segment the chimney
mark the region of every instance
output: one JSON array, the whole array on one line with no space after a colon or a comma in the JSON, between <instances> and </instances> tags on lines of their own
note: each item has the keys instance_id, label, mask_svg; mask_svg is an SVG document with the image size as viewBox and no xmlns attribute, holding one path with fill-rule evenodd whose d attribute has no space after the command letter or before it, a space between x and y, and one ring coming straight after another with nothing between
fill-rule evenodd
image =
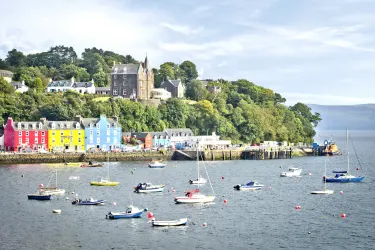
<instances>
[{"instance_id":1,"label":"chimney","mask_svg":"<svg viewBox=\"0 0 375 250\"><path fill-rule=\"evenodd\" d=\"M41 121L43 125L45 125L47 121L45 117L41 117L43 118L40 118L40 123Z\"/></svg>"},{"instance_id":2,"label":"chimney","mask_svg":"<svg viewBox=\"0 0 375 250\"><path fill-rule=\"evenodd\" d=\"M80 123L82 122L82 117L80 115L76 115L74 120Z\"/></svg>"}]
</instances>

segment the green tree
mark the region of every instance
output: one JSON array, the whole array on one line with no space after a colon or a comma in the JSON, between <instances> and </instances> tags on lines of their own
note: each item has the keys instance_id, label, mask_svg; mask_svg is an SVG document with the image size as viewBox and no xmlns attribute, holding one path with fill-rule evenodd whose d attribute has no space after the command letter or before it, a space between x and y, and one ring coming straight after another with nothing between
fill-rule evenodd
<instances>
[{"instance_id":1,"label":"green tree","mask_svg":"<svg viewBox=\"0 0 375 250\"><path fill-rule=\"evenodd\" d=\"M29 84L29 87L35 89L35 91L39 92L43 92L44 90L44 86L41 79L42 78L36 77L33 82Z\"/></svg>"},{"instance_id":2,"label":"green tree","mask_svg":"<svg viewBox=\"0 0 375 250\"><path fill-rule=\"evenodd\" d=\"M189 99L199 101L205 100L206 99L208 95L208 91L207 90L202 84L199 80L194 80L188 85L187 86L185 96Z\"/></svg>"},{"instance_id":3,"label":"green tree","mask_svg":"<svg viewBox=\"0 0 375 250\"><path fill-rule=\"evenodd\" d=\"M9 83L2 77L0 77L0 92L3 96L4 97L6 96L4 95L9 95L14 93L15 91L14 87Z\"/></svg>"},{"instance_id":4,"label":"green tree","mask_svg":"<svg viewBox=\"0 0 375 250\"><path fill-rule=\"evenodd\" d=\"M10 51L9 50L7 56L5 60L6 63L11 66L16 67L21 67L26 65L26 56L21 52L15 49L14 49Z\"/></svg>"},{"instance_id":5,"label":"green tree","mask_svg":"<svg viewBox=\"0 0 375 250\"><path fill-rule=\"evenodd\" d=\"M184 72L185 80L184 78L184 83L190 82L198 77L198 73L196 67L196 65L190 61L184 61L183 63L179 65L179 68Z\"/></svg>"},{"instance_id":6,"label":"green tree","mask_svg":"<svg viewBox=\"0 0 375 250\"><path fill-rule=\"evenodd\" d=\"M85 68L79 67L73 64L62 64L59 69L59 77L62 79L69 79L73 77L74 77L75 81L80 82L88 81L90 80L90 76L88 72L87 72Z\"/></svg>"}]
</instances>

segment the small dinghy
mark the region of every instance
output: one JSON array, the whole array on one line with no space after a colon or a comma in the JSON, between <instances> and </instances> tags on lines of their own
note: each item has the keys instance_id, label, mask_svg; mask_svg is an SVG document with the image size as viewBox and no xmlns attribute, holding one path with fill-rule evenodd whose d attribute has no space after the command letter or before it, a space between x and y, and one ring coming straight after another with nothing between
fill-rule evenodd
<instances>
[{"instance_id":1,"label":"small dinghy","mask_svg":"<svg viewBox=\"0 0 375 250\"><path fill-rule=\"evenodd\" d=\"M61 213L61 209L55 209L54 208L53 213L60 214Z\"/></svg>"},{"instance_id":2,"label":"small dinghy","mask_svg":"<svg viewBox=\"0 0 375 250\"><path fill-rule=\"evenodd\" d=\"M236 185L233 187L238 190L259 190L263 188L265 186L261 184L260 184L255 181L252 181L246 184L242 184Z\"/></svg>"},{"instance_id":3,"label":"small dinghy","mask_svg":"<svg viewBox=\"0 0 375 250\"><path fill-rule=\"evenodd\" d=\"M150 163L147 165L151 168L165 168L166 164L162 163L158 161L155 161Z\"/></svg>"},{"instance_id":4,"label":"small dinghy","mask_svg":"<svg viewBox=\"0 0 375 250\"><path fill-rule=\"evenodd\" d=\"M142 210L137 207L130 205L125 212L110 212L106 215L106 219L118 219L135 218L140 218L145 210L144 209Z\"/></svg>"},{"instance_id":5,"label":"small dinghy","mask_svg":"<svg viewBox=\"0 0 375 250\"><path fill-rule=\"evenodd\" d=\"M153 219L152 221L152 225L155 226L186 226L187 224L188 219L186 218L181 218L183 219L168 221L160 221Z\"/></svg>"},{"instance_id":6,"label":"small dinghy","mask_svg":"<svg viewBox=\"0 0 375 250\"><path fill-rule=\"evenodd\" d=\"M90 200L85 199L87 200L75 199L73 202L72 200L72 205L104 205L104 201L106 200L96 200L92 198L88 199Z\"/></svg>"},{"instance_id":7,"label":"small dinghy","mask_svg":"<svg viewBox=\"0 0 375 250\"><path fill-rule=\"evenodd\" d=\"M83 167L102 167L105 165L102 163L91 161L87 162L89 163L84 163L80 166Z\"/></svg>"},{"instance_id":8,"label":"small dinghy","mask_svg":"<svg viewBox=\"0 0 375 250\"><path fill-rule=\"evenodd\" d=\"M78 176L71 176L70 175L69 180L78 180L81 178Z\"/></svg>"},{"instance_id":9,"label":"small dinghy","mask_svg":"<svg viewBox=\"0 0 375 250\"><path fill-rule=\"evenodd\" d=\"M140 183L135 187L134 188L134 192L141 193L161 192L164 190L164 185L160 184L161 185L152 185L152 183Z\"/></svg>"},{"instance_id":10,"label":"small dinghy","mask_svg":"<svg viewBox=\"0 0 375 250\"><path fill-rule=\"evenodd\" d=\"M189 183L193 185L199 185L204 184L208 181L202 177L199 178L194 180L189 180Z\"/></svg>"},{"instance_id":11,"label":"small dinghy","mask_svg":"<svg viewBox=\"0 0 375 250\"><path fill-rule=\"evenodd\" d=\"M302 169L297 168L293 167L289 167L287 172L282 172L280 175L280 177L297 177L301 175Z\"/></svg>"}]
</instances>

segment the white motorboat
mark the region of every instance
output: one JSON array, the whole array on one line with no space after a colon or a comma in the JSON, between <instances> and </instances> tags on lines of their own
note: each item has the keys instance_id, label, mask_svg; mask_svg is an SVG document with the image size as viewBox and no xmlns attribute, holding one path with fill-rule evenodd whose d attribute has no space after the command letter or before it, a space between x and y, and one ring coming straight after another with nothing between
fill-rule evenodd
<instances>
[{"instance_id":1,"label":"white motorboat","mask_svg":"<svg viewBox=\"0 0 375 250\"><path fill-rule=\"evenodd\" d=\"M143 193L160 192L162 192L164 189L164 185L160 184L161 185L152 185L152 183L139 183L138 185L134 187L134 192Z\"/></svg>"},{"instance_id":2,"label":"white motorboat","mask_svg":"<svg viewBox=\"0 0 375 250\"><path fill-rule=\"evenodd\" d=\"M189 180L189 183L193 185L195 185L204 184L208 181L202 177L198 177L200 178L193 180Z\"/></svg>"},{"instance_id":3,"label":"white motorboat","mask_svg":"<svg viewBox=\"0 0 375 250\"><path fill-rule=\"evenodd\" d=\"M152 162L151 162L147 165L151 168L163 168L167 165L158 161L154 161Z\"/></svg>"},{"instance_id":4,"label":"white motorboat","mask_svg":"<svg viewBox=\"0 0 375 250\"><path fill-rule=\"evenodd\" d=\"M296 177L301 175L302 169L293 167L289 167L287 172L282 172L280 175L280 177Z\"/></svg>"},{"instance_id":5,"label":"white motorboat","mask_svg":"<svg viewBox=\"0 0 375 250\"><path fill-rule=\"evenodd\" d=\"M181 218L183 219L168 221L162 221L152 220L152 225L155 226L183 226L187 225L187 223L188 219L186 218Z\"/></svg>"},{"instance_id":6,"label":"white motorboat","mask_svg":"<svg viewBox=\"0 0 375 250\"><path fill-rule=\"evenodd\" d=\"M240 190L260 190L265 186L262 184L257 183L259 182L253 181L248 182L250 183L245 184L241 184L234 186L235 189Z\"/></svg>"}]
</instances>

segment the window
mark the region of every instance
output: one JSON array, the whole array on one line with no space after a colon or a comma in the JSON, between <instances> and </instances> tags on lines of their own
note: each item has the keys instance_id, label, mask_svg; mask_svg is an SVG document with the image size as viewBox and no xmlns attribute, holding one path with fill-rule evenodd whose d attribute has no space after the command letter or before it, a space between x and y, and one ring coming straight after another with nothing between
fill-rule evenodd
<instances>
[{"instance_id":1,"label":"window","mask_svg":"<svg viewBox=\"0 0 375 250\"><path fill-rule=\"evenodd\" d=\"M107 137L107 143L110 143L110 139L111 138Z\"/></svg>"},{"instance_id":2,"label":"window","mask_svg":"<svg viewBox=\"0 0 375 250\"><path fill-rule=\"evenodd\" d=\"M53 128L51 129L55 129L56 127L55 123L52 123L51 127Z\"/></svg>"},{"instance_id":3,"label":"window","mask_svg":"<svg viewBox=\"0 0 375 250\"><path fill-rule=\"evenodd\" d=\"M111 128L110 127L110 124L107 124L107 129Z\"/></svg>"},{"instance_id":4,"label":"window","mask_svg":"<svg viewBox=\"0 0 375 250\"><path fill-rule=\"evenodd\" d=\"M41 134L43 136L45 136L45 132L43 130Z\"/></svg>"},{"instance_id":5,"label":"window","mask_svg":"<svg viewBox=\"0 0 375 250\"><path fill-rule=\"evenodd\" d=\"M73 131L71 129L70 131L70 135L73 135Z\"/></svg>"},{"instance_id":6,"label":"window","mask_svg":"<svg viewBox=\"0 0 375 250\"><path fill-rule=\"evenodd\" d=\"M26 138L26 143L29 143L29 138Z\"/></svg>"},{"instance_id":7,"label":"window","mask_svg":"<svg viewBox=\"0 0 375 250\"><path fill-rule=\"evenodd\" d=\"M19 136L22 136L22 131L19 131Z\"/></svg>"},{"instance_id":8,"label":"window","mask_svg":"<svg viewBox=\"0 0 375 250\"><path fill-rule=\"evenodd\" d=\"M97 142L99 145L100 141L100 138L97 138Z\"/></svg>"},{"instance_id":9,"label":"window","mask_svg":"<svg viewBox=\"0 0 375 250\"><path fill-rule=\"evenodd\" d=\"M126 86L126 81L123 81L123 86Z\"/></svg>"},{"instance_id":10,"label":"window","mask_svg":"<svg viewBox=\"0 0 375 250\"><path fill-rule=\"evenodd\" d=\"M110 130L108 128L107 133L108 137L110 134Z\"/></svg>"},{"instance_id":11,"label":"window","mask_svg":"<svg viewBox=\"0 0 375 250\"><path fill-rule=\"evenodd\" d=\"M19 144L22 144L22 138L19 138Z\"/></svg>"},{"instance_id":12,"label":"window","mask_svg":"<svg viewBox=\"0 0 375 250\"><path fill-rule=\"evenodd\" d=\"M62 137L60 141L62 144L64 141Z\"/></svg>"},{"instance_id":13,"label":"window","mask_svg":"<svg viewBox=\"0 0 375 250\"><path fill-rule=\"evenodd\" d=\"M21 123L18 123L17 125L18 129L21 129Z\"/></svg>"},{"instance_id":14,"label":"window","mask_svg":"<svg viewBox=\"0 0 375 250\"><path fill-rule=\"evenodd\" d=\"M38 138L35 138L35 143L38 143Z\"/></svg>"},{"instance_id":15,"label":"window","mask_svg":"<svg viewBox=\"0 0 375 250\"><path fill-rule=\"evenodd\" d=\"M42 123L39 123L39 129L42 129Z\"/></svg>"},{"instance_id":16,"label":"window","mask_svg":"<svg viewBox=\"0 0 375 250\"><path fill-rule=\"evenodd\" d=\"M52 139L52 143L55 143L55 139Z\"/></svg>"},{"instance_id":17,"label":"window","mask_svg":"<svg viewBox=\"0 0 375 250\"><path fill-rule=\"evenodd\" d=\"M81 131L79 131L78 133L79 137L81 135Z\"/></svg>"},{"instance_id":18,"label":"window","mask_svg":"<svg viewBox=\"0 0 375 250\"><path fill-rule=\"evenodd\" d=\"M41 141L42 143L43 145L45 143L45 139L43 137Z\"/></svg>"},{"instance_id":19,"label":"window","mask_svg":"<svg viewBox=\"0 0 375 250\"><path fill-rule=\"evenodd\" d=\"M157 139L157 136L155 134L154 139Z\"/></svg>"},{"instance_id":20,"label":"window","mask_svg":"<svg viewBox=\"0 0 375 250\"><path fill-rule=\"evenodd\" d=\"M63 132L60 133L62 137L64 134Z\"/></svg>"},{"instance_id":21,"label":"window","mask_svg":"<svg viewBox=\"0 0 375 250\"><path fill-rule=\"evenodd\" d=\"M26 131L26 136L29 136L29 131Z\"/></svg>"},{"instance_id":22,"label":"window","mask_svg":"<svg viewBox=\"0 0 375 250\"><path fill-rule=\"evenodd\" d=\"M91 122L90 124L90 128L93 128L93 124Z\"/></svg>"},{"instance_id":23,"label":"window","mask_svg":"<svg viewBox=\"0 0 375 250\"><path fill-rule=\"evenodd\" d=\"M115 129L114 131L114 135L116 136L117 135L117 131Z\"/></svg>"},{"instance_id":24,"label":"window","mask_svg":"<svg viewBox=\"0 0 375 250\"><path fill-rule=\"evenodd\" d=\"M113 126L115 130L117 127L117 126L114 122Z\"/></svg>"},{"instance_id":25,"label":"window","mask_svg":"<svg viewBox=\"0 0 375 250\"><path fill-rule=\"evenodd\" d=\"M90 137L94 136L93 135L93 130L90 130Z\"/></svg>"},{"instance_id":26,"label":"window","mask_svg":"<svg viewBox=\"0 0 375 250\"><path fill-rule=\"evenodd\" d=\"M113 79L117 79L117 75L115 73L113 76Z\"/></svg>"},{"instance_id":27,"label":"window","mask_svg":"<svg viewBox=\"0 0 375 250\"><path fill-rule=\"evenodd\" d=\"M35 131L35 135L37 138L38 134L38 131Z\"/></svg>"},{"instance_id":28,"label":"window","mask_svg":"<svg viewBox=\"0 0 375 250\"><path fill-rule=\"evenodd\" d=\"M66 127L69 128L70 128L70 124L66 124Z\"/></svg>"},{"instance_id":29,"label":"window","mask_svg":"<svg viewBox=\"0 0 375 250\"><path fill-rule=\"evenodd\" d=\"M98 130L96 134L98 135L96 136L100 136L100 131Z\"/></svg>"},{"instance_id":30,"label":"window","mask_svg":"<svg viewBox=\"0 0 375 250\"><path fill-rule=\"evenodd\" d=\"M101 124L97 123L96 128L99 129L100 129L100 125Z\"/></svg>"},{"instance_id":31,"label":"window","mask_svg":"<svg viewBox=\"0 0 375 250\"><path fill-rule=\"evenodd\" d=\"M76 129L79 129L80 127L80 125L77 121L76 125Z\"/></svg>"},{"instance_id":32,"label":"window","mask_svg":"<svg viewBox=\"0 0 375 250\"><path fill-rule=\"evenodd\" d=\"M81 143L81 138L78 138L78 143Z\"/></svg>"},{"instance_id":33,"label":"window","mask_svg":"<svg viewBox=\"0 0 375 250\"><path fill-rule=\"evenodd\" d=\"M36 128L36 124L34 122L32 125L33 130L34 129Z\"/></svg>"},{"instance_id":34,"label":"window","mask_svg":"<svg viewBox=\"0 0 375 250\"><path fill-rule=\"evenodd\" d=\"M52 136L55 136L55 132L52 132Z\"/></svg>"},{"instance_id":35,"label":"window","mask_svg":"<svg viewBox=\"0 0 375 250\"><path fill-rule=\"evenodd\" d=\"M126 97L127 91L126 93L126 89L123 89L123 95L125 95Z\"/></svg>"},{"instance_id":36,"label":"window","mask_svg":"<svg viewBox=\"0 0 375 250\"><path fill-rule=\"evenodd\" d=\"M118 95L118 90L117 89L113 89L113 95Z\"/></svg>"},{"instance_id":37,"label":"window","mask_svg":"<svg viewBox=\"0 0 375 250\"><path fill-rule=\"evenodd\" d=\"M117 82L115 80L113 83L114 86L117 86Z\"/></svg>"},{"instance_id":38,"label":"window","mask_svg":"<svg viewBox=\"0 0 375 250\"><path fill-rule=\"evenodd\" d=\"M94 143L93 142L93 139L94 138L90 137L90 144Z\"/></svg>"}]
</instances>

